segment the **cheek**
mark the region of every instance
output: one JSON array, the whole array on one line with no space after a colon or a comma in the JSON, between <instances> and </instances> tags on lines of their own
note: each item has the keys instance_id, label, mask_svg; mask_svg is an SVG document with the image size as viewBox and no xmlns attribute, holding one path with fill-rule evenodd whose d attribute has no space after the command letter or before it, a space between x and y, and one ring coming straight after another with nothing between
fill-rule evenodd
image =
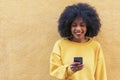
<instances>
[{"instance_id":1,"label":"cheek","mask_svg":"<svg viewBox=\"0 0 120 80\"><path fill-rule=\"evenodd\" d=\"M87 27L86 28L85 26L84 31L87 32Z\"/></svg>"},{"instance_id":2,"label":"cheek","mask_svg":"<svg viewBox=\"0 0 120 80\"><path fill-rule=\"evenodd\" d=\"M71 28L71 33L73 33L74 29L75 28Z\"/></svg>"}]
</instances>

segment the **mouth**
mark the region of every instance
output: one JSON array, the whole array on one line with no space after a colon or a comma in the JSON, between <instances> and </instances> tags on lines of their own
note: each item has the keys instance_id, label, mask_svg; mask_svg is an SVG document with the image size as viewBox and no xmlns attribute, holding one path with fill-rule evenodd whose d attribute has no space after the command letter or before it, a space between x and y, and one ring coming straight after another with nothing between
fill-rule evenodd
<instances>
[{"instance_id":1,"label":"mouth","mask_svg":"<svg viewBox=\"0 0 120 80\"><path fill-rule=\"evenodd\" d=\"M75 32L76 35L80 35L84 32Z\"/></svg>"},{"instance_id":2,"label":"mouth","mask_svg":"<svg viewBox=\"0 0 120 80\"><path fill-rule=\"evenodd\" d=\"M78 32L76 33L75 34L79 35L83 33L81 32Z\"/></svg>"},{"instance_id":3,"label":"mouth","mask_svg":"<svg viewBox=\"0 0 120 80\"><path fill-rule=\"evenodd\" d=\"M75 31L75 35L79 37L82 35L82 32L78 32L76 33Z\"/></svg>"}]
</instances>

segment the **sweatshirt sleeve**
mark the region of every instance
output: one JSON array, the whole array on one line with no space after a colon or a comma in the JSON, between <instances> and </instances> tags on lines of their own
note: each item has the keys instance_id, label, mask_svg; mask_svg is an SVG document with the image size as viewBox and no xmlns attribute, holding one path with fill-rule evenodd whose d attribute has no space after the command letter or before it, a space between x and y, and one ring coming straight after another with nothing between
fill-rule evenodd
<instances>
[{"instance_id":1,"label":"sweatshirt sleeve","mask_svg":"<svg viewBox=\"0 0 120 80\"><path fill-rule=\"evenodd\" d=\"M56 78L61 80L65 80L65 79L67 75L67 71L68 65L63 65L63 63L61 57L61 53L60 55L61 51L61 48L58 41L57 41L54 46L52 53L50 57L50 75Z\"/></svg>"},{"instance_id":2,"label":"sweatshirt sleeve","mask_svg":"<svg viewBox=\"0 0 120 80\"><path fill-rule=\"evenodd\" d=\"M95 80L107 80L106 69L104 57L103 52L101 46L98 51L98 56L96 68L95 75Z\"/></svg>"}]
</instances>

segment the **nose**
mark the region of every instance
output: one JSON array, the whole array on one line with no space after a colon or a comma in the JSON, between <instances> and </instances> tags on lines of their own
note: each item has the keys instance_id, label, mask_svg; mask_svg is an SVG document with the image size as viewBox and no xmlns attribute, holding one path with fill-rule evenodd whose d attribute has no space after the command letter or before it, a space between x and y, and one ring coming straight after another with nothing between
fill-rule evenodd
<instances>
[{"instance_id":1,"label":"nose","mask_svg":"<svg viewBox=\"0 0 120 80\"><path fill-rule=\"evenodd\" d=\"M81 31L82 30L81 26L77 26L76 29L77 30Z\"/></svg>"}]
</instances>

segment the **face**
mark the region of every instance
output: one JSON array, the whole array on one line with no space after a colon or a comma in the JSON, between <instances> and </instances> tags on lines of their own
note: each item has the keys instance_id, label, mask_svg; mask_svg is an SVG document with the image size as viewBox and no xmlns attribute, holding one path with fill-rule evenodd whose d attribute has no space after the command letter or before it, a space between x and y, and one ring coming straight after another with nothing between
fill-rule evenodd
<instances>
[{"instance_id":1,"label":"face","mask_svg":"<svg viewBox=\"0 0 120 80\"><path fill-rule=\"evenodd\" d=\"M87 29L86 25L81 18L77 18L72 22L71 27L71 32L73 36L73 40L79 42L81 42L85 40L85 35L87 31Z\"/></svg>"}]
</instances>

